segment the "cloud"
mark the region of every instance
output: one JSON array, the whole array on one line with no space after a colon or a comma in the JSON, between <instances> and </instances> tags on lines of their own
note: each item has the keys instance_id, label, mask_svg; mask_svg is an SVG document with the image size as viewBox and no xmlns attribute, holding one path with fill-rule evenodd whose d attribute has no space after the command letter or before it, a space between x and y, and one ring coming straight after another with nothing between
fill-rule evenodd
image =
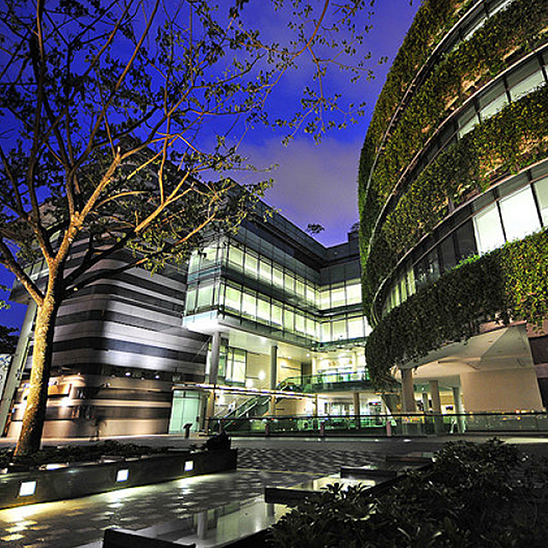
<instances>
[{"instance_id":1,"label":"cloud","mask_svg":"<svg viewBox=\"0 0 548 548\"><path fill-rule=\"evenodd\" d=\"M317 238L326 245L333 245L345 241L348 230L357 219L357 173L362 137L349 142L343 142L327 136L318 146L306 138L296 139L285 148L276 138L268 139L259 144L247 144L242 151L257 168L264 168L277 163L278 167L269 174L274 180L274 186L267 193L265 201L277 209L292 222L304 230L308 223L319 223L326 229ZM261 178L256 174L245 173L235 177L241 182L251 182Z\"/></svg>"}]
</instances>

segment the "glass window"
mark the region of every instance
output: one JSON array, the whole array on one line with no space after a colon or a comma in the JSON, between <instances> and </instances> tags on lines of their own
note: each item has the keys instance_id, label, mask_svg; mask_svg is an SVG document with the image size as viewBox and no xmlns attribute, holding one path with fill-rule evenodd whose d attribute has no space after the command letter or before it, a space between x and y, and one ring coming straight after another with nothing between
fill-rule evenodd
<instances>
[{"instance_id":1,"label":"glass window","mask_svg":"<svg viewBox=\"0 0 548 548\"><path fill-rule=\"evenodd\" d=\"M287 272L285 272L284 277L284 287L285 291L293 294L294 292L294 288L295 280L293 276L292 276Z\"/></svg>"},{"instance_id":2,"label":"glass window","mask_svg":"<svg viewBox=\"0 0 548 548\"><path fill-rule=\"evenodd\" d=\"M514 101L525 95L526 95L545 83L544 77L537 59L533 59L512 73L507 76L509 90L512 101Z\"/></svg>"},{"instance_id":3,"label":"glass window","mask_svg":"<svg viewBox=\"0 0 548 548\"><path fill-rule=\"evenodd\" d=\"M259 276L261 280L270 284L272 280L272 269L271 264L270 262L263 259L260 260L259 272Z\"/></svg>"},{"instance_id":4,"label":"glass window","mask_svg":"<svg viewBox=\"0 0 548 548\"><path fill-rule=\"evenodd\" d=\"M347 285L346 289L347 293L347 303L348 305L361 303L362 298L361 295L361 285L358 281L358 283L354 283Z\"/></svg>"},{"instance_id":5,"label":"glass window","mask_svg":"<svg viewBox=\"0 0 548 548\"><path fill-rule=\"evenodd\" d=\"M459 128L458 133L459 137L462 137L473 129L475 125L479 124L479 119L476 113L475 109L473 104L463 111L463 112L458 118L457 122Z\"/></svg>"},{"instance_id":6,"label":"glass window","mask_svg":"<svg viewBox=\"0 0 548 548\"><path fill-rule=\"evenodd\" d=\"M295 327L296 331L300 333L304 333L305 331L305 320L304 316L296 312L295 317Z\"/></svg>"},{"instance_id":7,"label":"glass window","mask_svg":"<svg viewBox=\"0 0 548 548\"><path fill-rule=\"evenodd\" d=\"M196 289L192 289L188 291L187 290L186 297L185 312L188 314L194 311L196 303L196 293L197 293Z\"/></svg>"},{"instance_id":8,"label":"glass window","mask_svg":"<svg viewBox=\"0 0 548 548\"><path fill-rule=\"evenodd\" d=\"M232 349L229 353L229 362L227 374L226 379L234 382L238 382L242 383L245 382L246 364L246 353L244 350L236 349Z\"/></svg>"},{"instance_id":9,"label":"glass window","mask_svg":"<svg viewBox=\"0 0 548 548\"><path fill-rule=\"evenodd\" d=\"M213 290L214 286L212 284L207 286L199 286L198 291L197 308L200 309L204 308L211 307L213 296Z\"/></svg>"},{"instance_id":10,"label":"glass window","mask_svg":"<svg viewBox=\"0 0 548 548\"><path fill-rule=\"evenodd\" d=\"M268 322L270 321L270 303L267 301L263 299L258 299L257 304L257 317L262 320Z\"/></svg>"},{"instance_id":11,"label":"glass window","mask_svg":"<svg viewBox=\"0 0 548 548\"><path fill-rule=\"evenodd\" d=\"M345 305L345 292L344 287L339 287L341 288L336 288L331 290L331 299L332 307L334 308Z\"/></svg>"},{"instance_id":12,"label":"glass window","mask_svg":"<svg viewBox=\"0 0 548 548\"><path fill-rule=\"evenodd\" d=\"M339 320L332 322L333 336L333 340L343 340L347 338L346 327L346 320Z\"/></svg>"},{"instance_id":13,"label":"glass window","mask_svg":"<svg viewBox=\"0 0 548 548\"><path fill-rule=\"evenodd\" d=\"M533 196L531 187L528 186L520 190L511 194L500 201L500 206L506 237L508 241L522 238L540 229L541 226Z\"/></svg>"},{"instance_id":14,"label":"glass window","mask_svg":"<svg viewBox=\"0 0 548 548\"><path fill-rule=\"evenodd\" d=\"M217 250L217 245L213 246L209 246L203 249L201 253L201 269L210 267L215 264L216 260Z\"/></svg>"},{"instance_id":15,"label":"glass window","mask_svg":"<svg viewBox=\"0 0 548 548\"><path fill-rule=\"evenodd\" d=\"M439 249L441 261L441 268L446 271L452 268L456 265L456 258L453 241L451 235L443 240L439 246Z\"/></svg>"},{"instance_id":16,"label":"glass window","mask_svg":"<svg viewBox=\"0 0 548 548\"><path fill-rule=\"evenodd\" d=\"M304 299L305 295L305 286L303 282L298 279L296 281L296 294Z\"/></svg>"},{"instance_id":17,"label":"glass window","mask_svg":"<svg viewBox=\"0 0 548 548\"><path fill-rule=\"evenodd\" d=\"M306 319L306 333L310 338L315 339L316 339L316 322L312 319L308 317Z\"/></svg>"},{"instance_id":18,"label":"glass window","mask_svg":"<svg viewBox=\"0 0 548 548\"><path fill-rule=\"evenodd\" d=\"M478 252L482 254L503 245L505 241L501 223L497 206L493 204L482 211L473 218L476 240L478 244Z\"/></svg>"},{"instance_id":19,"label":"glass window","mask_svg":"<svg viewBox=\"0 0 548 548\"><path fill-rule=\"evenodd\" d=\"M354 318L348 318L348 339L364 338L364 330L363 317L358 317Z\"/></svg>"},{"instance_id":20,"label":"glass window","mask_svg":"<svg viewBox=\"0 0 548 548\"><path fill-rule=\"evenodd\" d=\"M323 322L321 325L321 342L328 342L332 340L331 337L331 323L329 322Z\"/></svg>"},{"instance_id":21,"label":"glass window","mask_svg":"<svg viewBox=\"0 0 548 548\"><path fill-rule=\"evenodd\" d=\"M295 330L295 315L293 311L289 309L284 309L283 318L283 325L284 329L290 332L294 332Z\"/></svg>"},{"instance_id":22,"label":"glass window","mask_svg":"<svg viewBox=\"0 0 548 548\"><path fill-rule=\"evenodd\" d=\"M426 257L427 271L427 278L429 283L436 281L440 277L439 261L437 253L437 249L433 249Z\"/></svg>"},{"instance_id":23,"label":"glass window","mask_svg":"<svg viewBox=\"0 0 548 548\"><path fill-rule=\"evenodd\" d=\"M406 275L399 279L399 289L401 302L403 302L407 299L408 295L406 279Z\"/></svg>"},{"instance_id":24,"label":"glass window","mask_svg":"<svg viewBox=\"0 0 548 548\"><path fill-rule=\"evenodd\" d=\"M249 251L245 256L245 273L251 277L256 278L258 270L258 259L254 256L249 254Z\"/></svg>"},{"instance_id":25,"label":"glass window","mask_svg":"<svg viewBox=\"0 0 548 548\"><path fill-rule=\"evenodd\" d=\"M330 293L329 289L325 289L320 292L320 308L321 310L325 310L330 308Z\"/></svg>"},{"instance_id":26,"label":"glass window","mask_svg":"<svg viewBox=\"0 0 548 548\"><path fill-rule=\"evenodd\" d=\"M242 270L243 266L244 255L242 250L236 247L231 246L229 249L229 264L234 267L238 270Z\"/></svg>"},{"instance_id":27,"label":"glass window","mask_svg":"<svg viewBox=\"0 0 548 548\"><path fill-rule=\"evenodd\" d=\"M541 213L542 220L543 226L548 226L548 177L544 177L534 183L535 192Z\"/></svg>"},{"instance_id":28,"label":"glass window","mask_svg":"<svg viewBox=\"0 0 548 548\"><path fill-rule=\"evenodd\" d=\"M470 221L462 225L455 233L458 252L457 261L459 262L464 259L477 253L477 249L473 225Z\"/></svg>"},{"instance_id":29,"label":"glass window","mask_svg":"<svg viewBox=\"0 0 548 548\"><path fill-rule=\"evenodd\" d=\"M273 269L273 282L274 286L278 288L283 289L284 286L283 281L283 271L275 267Z\"/></svg>"},{"instance_id":30,"label":"glass window","mask_svg":"<svg viewBox=\"0 0 548 548\"><path fill-rule=\"evenodd\" d=\"M189 263L189 273L191 273L195 272L199 270L199 265L200 259L199 250L198 252L197 250L192 252Z\"/></svg>"},{"instance_id":31,"label":"glass window","mask_svg":"<svg viewBox=\"0 0 548 548\"><path fill-rule=\"evenodd\" d=\"M272 323L279 326L282 326L282 308L276 304L272 304L272 313L271 315Z\"/></svg>"},{"instance_id":32,"label":"glass window","mask_svg":"<svg viewBox=\"0 0 548 548\"><path fill-rule=\"evenodd\" d=\"M415 293L416 289L415 279L414 272L413 268L410 268L407 272L407 285L410 296L411 295Z\"/></svg>"},{"instance_id":33,"label":"glass window","mask_svg":"<svg viewBox=\"0 0 548 548\"><path fill-rule=\"evenodd\" d=\"M501 81L483 95L479 97L479 112L481 120L486 120L500 111L508 104L508 100L504 85Z\"/></svg>"},{"instance_id":34,"label":"glass window","mask_svg":"<svg viewBox=\"0 0 548 548\"><path fill-rule=\"evenodd\" d=\"M226 286L225 291L225 306L230 309L240 312L240 308L241 292L237 289L230 286Z\"/></svg>"},{"instance_id":35,"label":"glass window","mask_svg":"<svg viewBox=\"0 0 548 548\"><path fill-rule=\"evenodd\" d=\"M308 303L315 305L316 303L316 292L313 286L312 286L308 284L306 286L306 299Z\"/></svg>"},{"instance_id":36,"label":"glass window","mask_svg":"<svg viewBox=\"0 0 548 548\"><path fill-rule=\"evenodd\" d=\"M255 318L256 316L256 296L246 293L243 294L242 309L242 314L245 316Z\"/></svg>"}]
</instances>

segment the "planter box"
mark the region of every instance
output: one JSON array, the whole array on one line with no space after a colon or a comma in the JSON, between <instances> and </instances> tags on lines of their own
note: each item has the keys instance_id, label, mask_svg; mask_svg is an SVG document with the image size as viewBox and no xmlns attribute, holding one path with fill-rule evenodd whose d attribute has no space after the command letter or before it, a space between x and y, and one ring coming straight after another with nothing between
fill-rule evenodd
<instances>
[{"instance_id":1,"label":"planter box","mask_svg":"<svg viewBox=\"0 0 548 548\"><path fill-rule=\"evenodd\" d=\"M125 488L168 481L180 478L227 471L236 469L237 461L237 449L195 452L183 451L172 452L164 454L122 459L114 457L109 461L108 457L99 462L80 463L68 465L50 465L53 469L37 470L0 474L0 509L43 502L73 498Z\"/></svg>"}]
</instances>

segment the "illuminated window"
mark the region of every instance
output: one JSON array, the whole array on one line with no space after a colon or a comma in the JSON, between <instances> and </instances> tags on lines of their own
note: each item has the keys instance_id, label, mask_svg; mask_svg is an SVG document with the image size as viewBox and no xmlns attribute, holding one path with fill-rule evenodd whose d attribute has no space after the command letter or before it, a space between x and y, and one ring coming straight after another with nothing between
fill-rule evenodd
<instances>
[{"instance_id":1,"label":"illuminated window","mask_svg":"<svg viewBox=\"0 0 548 548\"><path fill-rule=\"evenodd\" d=\"M268 323L270 320L270 303L267 301L262 299L258 299L257 304L257 315L258 319L260 319Z\"/></svg>"},{"instance_id":2,"label":"illuminated window","mask_svg":"<svg viewBox=\"0 0 548 548\"><path fill-rule=\"evenodd\" d=\"M295 327L296 331L300 333L304 333L305 331L305 319L303 315L296 312L295 317Z\"/></svg>"},{"instance_id":3,"label":"illuminated window","mask_svg":"<svg viewBox=\"0 0 548 548\"><path fill-rule=\"evenodd\" d=\"M304 299L305 295L305 287L304 283L300 280L297 279L296 282L295 291L296 289L296 294L300 297Z\"/></svg>"},{"instance_id":4,"label":"illuminated window","mask_svg":"<svg viewBox=\"0 0 548 548\"><path fill-rule=\"evenodd\" d=\"M294 288L295 280L293 276L292 276L287 272L285 272L284 277L284 288L286 292L294 294Z\"/></svg>"},{"instance_id":5,"label":"illuminated window","mask_svg":"<svg viewBox=\"0 0 548 548\"><path fill-rule=\"evenodd\" d=\"M548 177L544 177L534 183L535 190L541 214L543 226L548 226Z\"/></svg>"},{"instance_id":6,"label":"illuminated window","mask_svg":"<svg viewBox=\"0 0 548 548\"><path fill-rule=\"evenodd\" d=\"M278 306L274 304L272 306L272 313L271 315L272 323L276 325L281 326L282 324L282 310L281 306Z\"/></svg>"},{"instance_id":7,"label":"illuminated window","mask_svg":"<svg viewBox=\"0 0 548 548\"><path fill-rule=\"evenodd\" d=\"M214 285L209 285L207 286L200 286L198 290L197 307L198 309L211 307L213 298L213 291Z\"/></svg>"},{"instance_id":8,"label":"illuminated window","mask_svg":"<svg viewBox=\"0 0 548 548\"><path fill-rule=\"evenodd\" d=\"M185 309L186 313L190 313L194 311L196 304L196 293L197 293L196 289L192 289L186 292L186 298Z\"/></svg>"},{"instance_id":9,"label":"illuminated window","mask_svg":"<svg viewBox=\"0 0 548 548\"><path fill-rule=\"evenodd\" d=\"M295 316L293 311L289 309L285 308L287 309L284 309L283 319L284 317L283 323L284 329L290 332L294 332L295 330Z\"/></svg>"},{"instance_id":10,"label":"illuminated window","mask_svg":"<svg viewBox=\"0 0 548 548\"><path fill-rule=\"evenodd\" d=\"M533 59L517 70L508 75L507 79L511 98L514 101L530 93L545 83L544 77L538 62L537 59Z\"/></svg>"},{"instance_id":11,"label":"illuminated window","mask_svg":"<svg viewBox=\"0 0 548 548\"><path fill-rule=\"evenodd\" d=\"M256 318L256 296L246 293L245 292L243 296L242 309L242 314L249 317Z\"/></svg>"},{"instance_id":12,"label":"illuminated window","mask_svg":"<svg viewBox=\"0 0 548 548\"><path fill-rule=\"evenodd\" d=\"M325 310L330 308L330 293L329 289L325 289L320 292L320 308L321 310Z\"/></svg>"},{"instance_id":13,"label":"illuminated window","mask_svg":"<svg viewBox=\"0 0 548 548\"><path fill-rule=\"evenodd\" d=\"M245 256L245 274L253 278L257 278L258 266L258 259L254 256L247 253Z\"/></svg>"},{"instance_id":14,"label":"illuminated window","mask_svg":"<svg viewBox=\"0 0 548 548\"><path fill-rule=\"evenodd\" d=\"M227 286L225 290L225 306L240 313L240 307L241 293L238 289L228 286Z\"/></svg>"},{"instance_id":15,"label":"illuminated window","mask_svg":"<svg viewBox=\"0 0 548 548\"><path fill-rule=\"evenodd\" d=\"M337 340L342 340L347 338L346 328L346 324L345 320L340 320L332 322L332 331L333 335L332 340L336 341Z\"/></svg>"},{"instance_id":16,"label":"illuminated window","mask_svg":"<svg viewBox=\"0 0 548 548\"><path fill-rule=\"evenodd\" d=\"M357 283L353 283L349 285L348 284L346 288L347 298L347 303L348 305L361 303L362 298L361 295L361 285L358 281Z\"/></svg>"},{"instance_id":17,"label":"illuminated window","mask_svg":"<svg viewBox=\"0 0 548 548\"><path fill-rule=\"evenodd\" d=\"M271 263L266 261L263 259L261 259L259 269L259 276L261 280L270 284L272 281L272 268Z\"/></svg>"},{"instance_id":18,"label":"illuminated window","mask_svg":"<svg viewBox=\"0 0 548 548\"><path fill-rule=\"evenodd\" d=\"M331 306L334 308L345 305L345 292L344 287L339 287L341 288L332 289L331 294Z\"/></svg>"},{"instance_id":19,"label":"illuminated window","mask_svg":"<svg viewBox=\"0 0 548 548\"><path fill-rule=\"evenodd\" d=\"M279 289L283 289L284 285L283 278L283 271L275 267L273 269L273 285Z\"/></svg>"},{"instance_id":20,"label":"illuminated window","mask_svg":"<svg viewBox=\"0 0 548 548\"><path fill-rule=\"evenodd\" d=\"M501 82L497 84L485 94L479 97L480 115L481 120L486 120L500 111L508 104L508 98L503 83Z\"/></svg>"},{"instance_id":21,"label":"illuminated window","mask_svg":"<svg viewBox=\"0 0 548 548\"><path fill-rule=\"evenodd\" d=\"M328 342L332 340L331 335L331 323L329 322L323 322L321 325L321 342Z\"/></svg>"},{"instance_id":22,"label":"illuminated window","mask_svg":"<svg viewBox=\"0 0 548 548\"><path fill-rule=\"evenodd\" d=\"M363 317L357 317L353 318L348 318L348 338L351 339L361 338L364 337L364 330Z\"/></svg>"},{"instance_id":23,"label":"illuminated window","mask_svg":"<svg viewBox=\"0 0 548 548\"><path fill-rule=\"evenodd\" d=\"M229 250L229 264L236 269L241 271L243 269L244 255L242 250L236 247L231 246Z\"/></svg>"},{"instance_id":24,"label":"illuminated window","mask_svg":"<svg viewBox=\"0 0 548 548\"><path fill-rule=\"evenodd\" d=\"M476 238L478 246L478 252L481 254L496 248L504 244L504 236L497 207L494 203L473 218Z\"/></svg>"},{"instance_id":25,"label":"illuminated window","mask_svg":"<svg viewBox=\"0 0 548 548\"><path fill-rule=\"evenodd\" d=\"M500 207L507 240L510 241L522 238L540 229L540 223L535 204L531 187L528 186L520 190L511 194L500 201Z\"/></svg>"}]
</instances>

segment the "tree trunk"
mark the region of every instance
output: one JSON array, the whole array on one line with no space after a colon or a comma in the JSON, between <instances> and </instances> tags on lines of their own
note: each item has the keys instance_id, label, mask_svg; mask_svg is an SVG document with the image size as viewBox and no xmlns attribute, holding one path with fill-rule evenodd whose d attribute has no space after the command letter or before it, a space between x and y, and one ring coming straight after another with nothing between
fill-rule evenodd
<instances>
[{"instance_id":1,"label":"tree trunk","mask_svg":"<svg viewBox=\"0 0 548 548\"><path fill-rule=\"evenodd\" d=\"M15 456L23 456L31 454L40 449L42 434L46 411L47 397L51 363L55 322L60 303L60 293L58 289L59 283L50 277L45 297L43 303L38 306L34 335L34 342L30 383L30 388L23 420L22 428L15 451Z\"/></svg>"}]
</instances>

